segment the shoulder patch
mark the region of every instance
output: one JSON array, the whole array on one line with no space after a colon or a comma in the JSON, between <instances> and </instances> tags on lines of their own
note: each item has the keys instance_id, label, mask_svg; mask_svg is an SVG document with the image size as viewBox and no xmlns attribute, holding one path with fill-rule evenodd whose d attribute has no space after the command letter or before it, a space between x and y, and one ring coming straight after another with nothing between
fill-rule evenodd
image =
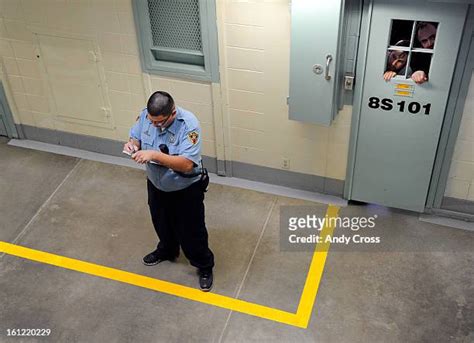
<instances>
[{"instance_id":1,"label":"shoulder patch","mask_svg":"<svg viewBox=\"0 0 474 343\"><path fill-rule=\"evenodd\" d=\"M199 138L199 135L197 131L193 131L187 134L188 138L193 145L197 143Z\"/></svg>"}]
</instances>

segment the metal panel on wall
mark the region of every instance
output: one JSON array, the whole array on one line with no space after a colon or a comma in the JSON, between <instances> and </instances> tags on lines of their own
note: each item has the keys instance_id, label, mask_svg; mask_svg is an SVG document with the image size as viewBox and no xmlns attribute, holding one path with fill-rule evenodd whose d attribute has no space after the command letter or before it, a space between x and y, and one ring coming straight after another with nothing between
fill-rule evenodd
<instances>
[{"instance_id":1,"label":"metal panel on wall","mask_svg":"<svg viewBox=\"0 0 474 343\"><path fill-rule=\"evenodd\" d=\"M69 121L74 123L102 127L112 127L111 110L108 105L105 90L105 83L101 74L100 57L94 42L89 39L71 36L61 36L54 34L37 33L39 48L38 60L41 66L43 77L48 83L50 105L57 119Z\"/></svg>"},{"instance_id":2,"label":"metal panel on wall","mask_svg":"<svg viewBox=\"0 0 474 343\"><path fill-rule=\"evenodd\" d=\"M289 118L293 120L326 125L330 125L337 108L335 89L337 82L338 51L342 13L341 14L343 1L293 0L291 10L291 34L290 75Z\"/></svg>"}]
</instances>

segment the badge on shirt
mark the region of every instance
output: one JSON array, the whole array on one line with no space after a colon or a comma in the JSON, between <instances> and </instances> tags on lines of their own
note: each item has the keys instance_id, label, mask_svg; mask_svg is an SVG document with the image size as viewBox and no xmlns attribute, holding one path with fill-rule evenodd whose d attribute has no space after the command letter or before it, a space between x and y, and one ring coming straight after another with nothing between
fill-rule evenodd
<instances>
[{"instance_id":1,"label":"badge on shirt","mask_svg":"<svg viewBox=\"0 0 474 343\"><path fill-rule=\"evenodd\" d=\"M175 141L175 135L171 134L169 138L169 142L172 143L176 142Z\"/></svg>"},{"instance_id":2,"label":"badge on shirt","mask_svg":"<svg viewBox=\"0 0 474 343\"><path fill-rule=\"evenodd\" d=\"M193 145L197 143L198 141L199 136L198 132L194 131L193 131L188 134L188 138Z\"/></svg>"}]
</instances>

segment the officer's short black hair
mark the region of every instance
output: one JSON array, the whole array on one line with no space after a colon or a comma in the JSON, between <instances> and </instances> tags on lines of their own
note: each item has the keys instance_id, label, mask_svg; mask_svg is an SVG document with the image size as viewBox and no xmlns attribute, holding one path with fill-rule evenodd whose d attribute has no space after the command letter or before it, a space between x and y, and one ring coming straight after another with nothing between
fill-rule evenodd
<instances>
[{"instance_id":1,"label":"officer's short black hair","mask_svg":"<svg viewBox=\"0 0 474 343\"><path fill-rule=\"evenodd\" d=\"M147 109L148 113L152 116L157 116L162 115L167 116L171 115L174 108L174 101L172 97L169 93L162 91L155 91L150 97L147 103Z\"/></svg>"}]
</instances>

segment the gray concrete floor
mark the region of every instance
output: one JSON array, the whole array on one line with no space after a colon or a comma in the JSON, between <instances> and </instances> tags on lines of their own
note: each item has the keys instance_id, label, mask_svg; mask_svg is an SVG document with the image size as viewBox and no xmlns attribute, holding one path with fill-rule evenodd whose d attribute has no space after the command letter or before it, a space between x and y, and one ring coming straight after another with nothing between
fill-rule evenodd
<instances>
[{"instance_id":1,"label":"gray concrete floor","mask_svg":"<svg viewBox=\"0 0 474 343\"><path fill-rule=\"evenodd\" d=\"M302 329L125 284L6 255L0 258L0 342L31 342L36 340L6 337L6 328L50 328L53 333L49 338L37 341L71 342L474 342L474 233L419 221L415 214L373 206L349 206L340 210L343 217L379 215L377 223L386 244L373 251L334 249L330 251L309 326ZM143 266L141 257L152 250L156 243L146 204L146 181L144 171L8 146L5 139L0 141L0 240L48 252L99 264L193 287L198 286L195 271L182 256L177 263L165 262L153 267ZM213 292L292 312L296 311L313 252L282 252L279 246L279 213L281 205L311 205L317 215L324 216L327 205L213 184L206 196L206 215L211 247L216 255L215 284Z\"/></svg>"}]
</instances>

